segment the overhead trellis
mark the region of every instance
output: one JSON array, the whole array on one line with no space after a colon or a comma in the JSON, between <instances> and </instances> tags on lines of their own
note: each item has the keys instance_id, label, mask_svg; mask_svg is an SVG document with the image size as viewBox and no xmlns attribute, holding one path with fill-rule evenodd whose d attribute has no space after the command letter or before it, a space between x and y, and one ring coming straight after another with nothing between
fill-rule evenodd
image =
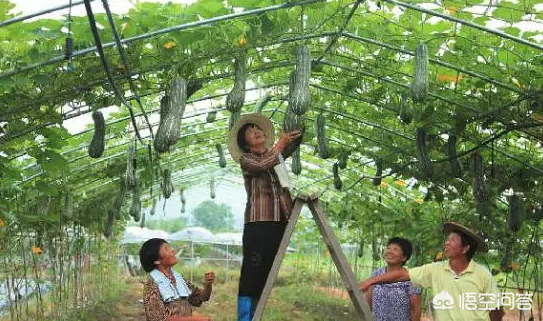
<instances>
[{"instance_id":1,"label":"overhead trellis","mask_svg":"<svg viewBox=\"0 0 543 321\"><path fill-rule=\"evenodd\" d=\"M490 187L491 207L503 212L503 198L513 191L522 195L525 203L541 204L543 161L540 151L543 134L543 48L541 36L543 18L539 4L532 0L486 4L481 1L444 1L438 4L421 1L279 1L264 0L200 1L190 5L140 3L123 15L112 13L106 0L72 2L87 9L87 17L71 17L70 34L73 38L72 71L60 68L65 57L63 20L28 20L42 14L71 8L67 5L26 16L15 16L8 4L0 14L0 137L0 210L18 215L26 200L57 195L69 187L80 205L95 199L114 199L119 179L126 169L127 148L141 129L135 157L144 200L160 186L162 169L172 170L172 181L185 187L202 182L201 176L211 173L228 181L241 175L237 165L226 154L226 168L220 167L216 144L225 149L229 115L225 110L225 99L234 84L234 58L239 51L246 52L246 100L240 112L249 114L262 96L267 96L262 113L271 118L279 129L288 111L289 75L296 63L295 46L305 44L312 58L310 81L311 105L304 117L306 131L301 153L302 173L295 178L297 190L317 189L330 204L333 217L344 220L333 200L351 195L368 195L363 202L374 203L400 213L403 203L421 199L434 200L460 201L474 205L469 157L478 150L484 160L484 177ZM159 124L160 103L175 73L188 80L187 110L183 117L180 139L168 154L148 152ZM90 159L86 152L94 130L89 126L67 132L72 123L83 122L97 109L106 113L105 154L99 159ZM424 102L414 102L410 95L418 47L423 42L428 50L428 94ZM319 159L315 119L321 114L325 118L330 158ZM333 167L347 154L347 168L337 171L343 187L334 191ZM421 151L426 150L434 174L421 173ZM450 159L458 159L460 178L451 175ZM413 180L417 186L390 188L390 183ZM450 135L456 138L455 156L451 156L447 146ZM381 179L387 186L373 186L372 179ZM97 6L105 7L106 14L92 13ZM521 22L530 22L531 30L522 30ZM426 134L423 142L416 140L421 129ZM206 121L208 113L215 113L212 120ZM141 109L132 111L133 102ZM383 168L378 174L375 164Z\"/></svg>"}]
</instances>

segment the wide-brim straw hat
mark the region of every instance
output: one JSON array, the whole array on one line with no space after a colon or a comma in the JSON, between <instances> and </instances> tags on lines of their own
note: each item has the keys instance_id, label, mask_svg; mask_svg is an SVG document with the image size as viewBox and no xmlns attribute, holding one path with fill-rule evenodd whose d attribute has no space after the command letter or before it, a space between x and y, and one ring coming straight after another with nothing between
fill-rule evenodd
<instances>
[{"instance_id":1,"label":"wide-brim straw hat","mask_svg":"<svg viewBox=\"0 0 543 321\"><path fill-rule=\"evenodd\" d=\"M246 152L241 149L237 142L237 136L239 131L243 125L248 124L252 124L256 125L262 129L265 135L265 146L268 148L272 146L274 142L274 131L273 124L270 119L261 114L257 113L252 113L241 116L238 121L234 124L228 134L228 140L227 145L231 156L235 161L239 163L240 157Z\"/></svg>"},{"instance_id":2,"label":"wide-brim straw hat","mask_svg":"<svg viewBox=\"0 0 543 321\"><path fill-rule=\"evenodd\" d=\"M445 222L444 225L444 231L448 233L454 232L458 232L462 233L471 238L476 242L477 246L477 251L480 252L488 252L488 248L486 243L483 238L476 234L475 232L468 228L458 223L454 222Z\"/></svg>"}]
</instances>

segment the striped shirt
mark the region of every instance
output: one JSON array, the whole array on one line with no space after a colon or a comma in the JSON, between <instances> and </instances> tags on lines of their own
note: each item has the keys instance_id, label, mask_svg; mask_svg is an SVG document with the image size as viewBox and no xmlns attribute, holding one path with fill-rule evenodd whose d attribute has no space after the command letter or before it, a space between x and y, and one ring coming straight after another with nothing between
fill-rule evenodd
<instances>
[{"instance_id":1,"label":"striped shirt","mask_svg":"<svg viewBox=\"0 0 543 321\"><path fill-rule=\"evenodd\" d=\"M279 165L279 154L276 150L272 148L261 154L252 153L246 153L241 156L240 160L240 164L243 171L244 182L247 195L247 201L245 213L245 224L253 222L268 221L287 221L292 210L292 200L288 189L281 188L277 175L274 170L274 166Z\"/></svg>"}]
</instances>

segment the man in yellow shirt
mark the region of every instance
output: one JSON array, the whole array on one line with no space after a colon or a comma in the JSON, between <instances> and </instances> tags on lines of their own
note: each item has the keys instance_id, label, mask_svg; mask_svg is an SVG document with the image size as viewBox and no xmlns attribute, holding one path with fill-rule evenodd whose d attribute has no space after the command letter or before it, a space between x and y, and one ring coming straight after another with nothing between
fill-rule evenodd
<instances>
[{"instance_id":1,"label":"man in yellow shirt","mask_svg":"<svg viewBox=\"0 0 543 321\"><path fill-rule=\"evenodd\" d=\"M444 245L444 254L448 257L447 261L433 263L409 269L401 269L370 278L359 284L359 288L365 292L374 284L398 282L408 280L425 288L431 288L434 295L432 302L435 310L436 321L496 321L503 319L503 312L499 306L500 299L496 283L494 282L490 273L486 268L472 260L476 251L487 252L487 246L483 239L469 229L457 223L449 222L444 225L445 231L449 233Z\"/></svg>"}]
</instances>

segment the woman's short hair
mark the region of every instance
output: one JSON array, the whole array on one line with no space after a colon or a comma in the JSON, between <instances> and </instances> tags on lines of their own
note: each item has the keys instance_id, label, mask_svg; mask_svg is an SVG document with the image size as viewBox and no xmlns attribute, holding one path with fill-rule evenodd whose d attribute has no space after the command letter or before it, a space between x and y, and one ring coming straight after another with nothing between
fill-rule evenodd
<instances>
[{"instance_id":1,"label":"woman's short hair","mask_svg":"<svg viewBox=\"0 0 543 321\"><path fill-rule=\"evenodd\" d=\"M161 245L168 242L163 239L159 238L153 238L144 242L139 252L140 261L143 268L146 272L150 272L157 267L154 262L160 259L160 255L159 253Z\"/></svg>"},{"instance_id":2,"label":"woman's short hair","mask_svg":"<svg viewBox=\"0 0 543 321\"><path fill-rule=\"evenodd\" d=\"M240 148L245 152L249 152L249 148L248 143L245 138L245 134L248 128L259 128L259 126L255 124L251 123L246 123L238 130L237 137L237 143Z\"/></svg>"},{"instance_id":3,"label":"woman's short hair","mask_svg":"<svg viewBox=\"0 0 543 321\"><path fill-rule=\"evenodd\" d=\"M388 241L387 245L393 244L397 244L402 250L402 254L406 257L406 260L401 264L404 265L408 261L412 253L412 246L411 242L406 239L398 237L393 237Z\"/></svg>"}]
</instances>

